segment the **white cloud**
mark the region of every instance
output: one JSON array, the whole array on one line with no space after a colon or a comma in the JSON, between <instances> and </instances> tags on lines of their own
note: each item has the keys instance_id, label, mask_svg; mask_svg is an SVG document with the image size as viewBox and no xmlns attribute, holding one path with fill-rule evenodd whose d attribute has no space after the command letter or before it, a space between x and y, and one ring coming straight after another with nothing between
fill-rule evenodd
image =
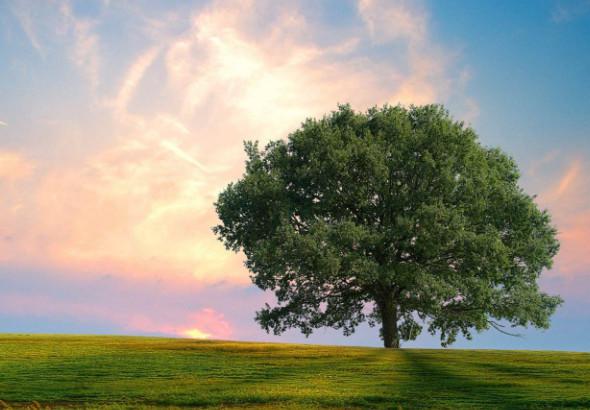
<instances>
[{"instance_id":1,"label":"white cloud","mask_svg":"<svg viewBox=\"0 0 590 410\"><path fill-rule=\"evenodd\" d=\"M412 104L440 103L446 100L451 96L453 87L458 85L462 82L461 75L455 76L451 71L454 54L432 40L429 28L429 16L422 2L399 0L394 1L376 0L358 0L357 5L359 14L363 20L370 35L371 40L376 43L393 43L402 45L403 52L401 60L407 63L407 68L394 77L392 86L395 87L388 100L393 103Z\"/></svg>"},{"instance_id":2,"label":"white cloud","mask_svg":"<svg viewBox=\"0 0 590 410\"><path fill-rule=\"evenodd\" d=\"M210 230L218 222L212 206L220 190L243 172L242 140L283 138L308 116L320 116L336 108L337 103L349 102L358 110L385 103L421 103L445 100L454 81L447 51L430 38L428 13L415 3L381 3L366 0L359 3L361 27L333 41L322 41L324 27L313 25L297 5L271 2L253 8L251 2L216 1L194 12L188 29L173 36L168 29L162 38L151 38L126 61L109 62L125 68L115 80L104 77L99 56L100 46L107 46L94 29L103 22L79 19L65 2L60 9L68 41L63 46L71 50L72 64L86 72L92 84L104 84L112 97L96 109L106 110L113 125L77 122L80 130L92 129L95 135L104 135L106 143L95 153L45 169L25 190L33 192L18 202L20 223L7 219L3 229L14 240L0 244L0 253L15 263L35 263L82 270L102 269L121 274L190 274L204 283L227 281L243 285L250 281L239 256L226 251ZM397 60L362 52L379 41L402 43L404 54ZM69 140L84 145L86 136L83 132Z\"/></svg>"},{"instance_id":3,"label":"white cloud","mask_svg":"<svg viewBox=\"0 0 590 410\"><path fill-rule=\"evenodd\" d=\"M408 41L412 47L423 43L427 40L428 32L427 24L428 18L427 14L420 1L411 1L397 0L393 1L379 0L358 0L357 6L360 15L367 25L372 40L376 42L386 42L397 40Z\"/></svg>"},{"instance_id":4,"label":"white cloud","mask_svg":"<svg viewBox=\"0 0 590 410\"><path fill-rule=\"evenodd\" d=\"M146 71L154 61L158 53L158 47L153 47L141 54L133 63L128 70L124 78L123 82L113 103L117 115L124 117L128 116L127 108L129 103L142 79ZM125 121L127 118L123 118Z\"/></svg>"},{"instance_id":5,"label":"white cloud","mask_svg":"<svg viewBox=\"0 0 590 410\"><path fill-rule=\"evenodd\" d=\"M23 31L27 37L32 47L42 56L45 54L38 38L35 22L33 15L33 9L28 2L21 0L12 3L11 11L18 21Z\"/></svg>"}]
</instances>

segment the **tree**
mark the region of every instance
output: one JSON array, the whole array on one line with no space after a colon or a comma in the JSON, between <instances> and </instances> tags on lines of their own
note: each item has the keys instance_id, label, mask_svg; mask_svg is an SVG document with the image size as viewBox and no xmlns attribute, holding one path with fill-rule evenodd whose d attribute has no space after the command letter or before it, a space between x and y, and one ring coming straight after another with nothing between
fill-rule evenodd
<instances>
[{"instance_id":1,"label":"tree","mask_svg":"<svg viewBox=\"0 0 590 410\"><path fill-rule=\"evenodd\" d=\"M222 192L215 205L221 223L212 229L231 251L243 250L253 282L261 289L275 291L277 306L266 305L255 317L265 331L279 334L294 326L307 335L324 326L342 329L347 336L363 321L380 325L384 347L399 347L401 340L414 340L425 325L431 334L439 332L443 347L453 342L460 333L470 340L473 330L522 326L549 327L549 317L563 300L540 292L537 281L543 269L550 268L559 246L548 212L540 209L518 184L519 171L514 160L498 149L481 146L473 129L453 120L443 106L433 105L418 107L386 106L359 113L344 105L320 120L308 119L285 140L272 141L262 150L254 142L245 142L247 157L245 175Z\"/></svg>"}]
</instances>

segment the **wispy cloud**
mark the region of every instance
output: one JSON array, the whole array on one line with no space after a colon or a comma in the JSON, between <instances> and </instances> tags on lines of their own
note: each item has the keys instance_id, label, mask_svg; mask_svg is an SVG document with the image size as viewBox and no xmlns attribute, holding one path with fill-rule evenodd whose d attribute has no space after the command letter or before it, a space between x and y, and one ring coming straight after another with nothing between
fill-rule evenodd
<instances>
[{"instance_id":1,"label":"wispy cloud","mask_svg":"<svg viewBox=\"0 0 590 410\"><path fill-rule=\"evenodd\" d=\"M556 189L554 191L557 198L561 197L575 183L579 176L581 169L581 164L579 160L575 160L572 164L567 170L565 174L560 179Z\"/></svg>"},{"instance_id":2,"label":"wispy cloud","mask_svg":"<svg viewBox=\"0 0 590 410\"><path fill-rule=\"evenodd\" d=\"M94 31L97 22L86 19L81 19L75 16L69 2L63 1L59 7L61 13L64 27L61 29L71 36L73 45L70 47L69 54L72 61L84 74L88 80L91 89L94 93L99 85L100 67L101 63L99 53L100 48L98 35Z\"/></svg>"},{"instance_id":3,"label":"wispy cloud","mask_svg":"<svg viewBox=\"0 0 590 410\"><path fill-rule=\"evenodd\" d=\"M27 37L32 47L42 56L44 56L44 51L38 37L34 17L33 18L34 9L31 3L24 0L18 0L11 3L12 5L11 10L13 14L17 19L23 31Z\"/></svg>"},{"instance_id":4,"label":"wispy cloud","mask_svg":"<svg viewBox=\"0 0 590 410\"><path fill-rule=\"evenodd\" d=\"M146 71L154 61L157 56L158 50L155 46L142 53L133 63L128 70L123 80L122 84L114 101L115 113L121 116L127 116L128 114L127 108L129 103L142 79Z\"/></svg>"},{"instance_id":5,"label":"wispy cloud","mask_svg":"<svg viewBox=\"0 0 590 410\"><path fill-rule=\"evenodd\" d=\"M461 75L455 77L448 71L453 58L453 53L445 49L431 38L429 26L429 15L423 3L419 1L414 2L402 0L395 1L373 0L358 0L358 10L368 29L372 42L383 43L401 42L405 50L404 60L407 61L408 67L406 71L396 75L393 82L397 86L389 98L389 102L408 104L412 103L419 104L442 102L449 98L453 84L462 81ZM470 115L476 115L474 109L477 103L471 98L470 107L471 111Z\"/></svg>"},{"instance_id":6,"label":"wispy cloud","mask_svg":"<svg viewBox=\"0 0 590 410\"><path fill-rule=\"evenodd\" d=\"M80 71L87 81L90 89L95 93L99 84L101 63L100 54L100 40L96 30L99 22L94 19L77 17L69 0L60 0L42 3L24 0L16 0L10 4L12 12L33 48L44 58L48 52L55 53L57 44L63 48L58 51L64 51L69 60Z\"/></svg>"},{"instance_id":7,"label":"wispy cloud","mask_svg":"<svg viewBox=\"0 0 590 410\"><path fill-rule=\"evenodd\" d=\"M571 277L590 276L590 257L587 240L590 236L590 204L587 200L590 196L590 181L587 170L589 164L578 158L570 161L561 174L552 183L546 184L548 188L539 195L538 199L542 206L546 207L550 210L558 230L561 243L561 248L556 260L554 271L559 275L565 275ZM547 158L553 158L553 166L558 165L558 157L550 153ZM538 178L547 178L547 174L538 176ZM545 163L550 160L546 159Z\"/></svg>"},{"instance_id":8,"label":"wispy cloud","mask_svg":"<svg viewBox=\"0 0 590 410\"><path fill-rule=\"evenodd\" d=\"M195 166L201 171L206 172L210 172L210 170L190 155L184 151L173 142L168 140L161 141L161 146L171 152L176 156L186 162Z\"/></svg>"},{"instance_id":9,"label":"wispy cloud","mask_svg":"<svg viewBox=\"0 0 590 410\"><path fill-rule=\"evenodd\" d=\"M367 25L371 37L373 41L382 42L387 42L396 40L409 41L410 46L417 46L422 44L427 40L428 32L427 22L428 18L427 13L421 2L414 2L402 0L391 1L377 0L358 0L358 7L359 13Z\"/></svg>"}]
</instances>

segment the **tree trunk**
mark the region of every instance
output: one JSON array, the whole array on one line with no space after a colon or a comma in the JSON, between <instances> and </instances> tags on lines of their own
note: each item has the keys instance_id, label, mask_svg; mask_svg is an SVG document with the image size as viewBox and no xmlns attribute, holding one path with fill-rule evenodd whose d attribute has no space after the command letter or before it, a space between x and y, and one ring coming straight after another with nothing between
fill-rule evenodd
<instances>
[{"instance_id":1,"label":"tree trunk","mask_svg":"<svg viewBox=\"0 0 590 410\"><path fill-rule=\"evenodd\" d=\"M380 305L382 321L382 335L385 348L400 348L400 343L397 323L398 319L398 309L397 305L392 298L386 298Z\"/></svg>"}]
</instances>

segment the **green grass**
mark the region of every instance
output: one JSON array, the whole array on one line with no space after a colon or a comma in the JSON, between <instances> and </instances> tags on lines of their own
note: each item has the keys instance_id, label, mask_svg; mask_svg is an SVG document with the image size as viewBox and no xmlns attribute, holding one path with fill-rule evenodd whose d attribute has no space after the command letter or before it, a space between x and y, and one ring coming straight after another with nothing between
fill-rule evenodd
<instances>
[{"instance_id":1,"label":"green grass","mask_svg":"<svg viewBox=\"0 0 590 410\"><path fill-rule=\"evenodd\" d=\"M50 408L102 408L106 409L206 407L215 408L279 408L292 409L315 408L403 408L483 408L504 409L527 408L590 408L590 353L475 350L429 350L405 349L394 351L381 349L285 344L246 343L155 338L92 336L44 336L0 335L0 401L0 410L4 406L33 408L33 401Z\"/></svg>"}]
</instances>

